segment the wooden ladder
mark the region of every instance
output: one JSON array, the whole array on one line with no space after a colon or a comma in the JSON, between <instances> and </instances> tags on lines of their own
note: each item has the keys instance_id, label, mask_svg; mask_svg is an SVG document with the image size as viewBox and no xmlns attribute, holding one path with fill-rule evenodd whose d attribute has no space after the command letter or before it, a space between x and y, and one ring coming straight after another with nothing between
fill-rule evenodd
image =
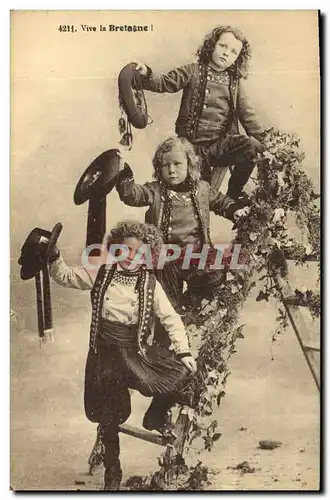
<instances>
[{"instance_id":1,"label":"wooden ladder","mask_svg":"<svg viewBox=\"0 0 330 500\"><path fill-rule=\"evenodd\" d=\"M280 293L282 301L295 334L318 390L320 391L320 340L317 341L310 329L306 324L300 310L299 309L305 306L296 305L292 299L295 294L289 280L288 276L283 277L277 272L273 270L273 276L277 289Z\"/></svg>"}]
</instances>

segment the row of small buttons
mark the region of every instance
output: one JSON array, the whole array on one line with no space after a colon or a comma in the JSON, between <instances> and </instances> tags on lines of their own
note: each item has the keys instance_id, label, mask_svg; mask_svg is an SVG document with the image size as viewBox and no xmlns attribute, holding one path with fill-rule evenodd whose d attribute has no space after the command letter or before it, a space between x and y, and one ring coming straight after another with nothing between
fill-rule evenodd
<instances>
[{"instance_id":1,"label":"row of small buttons","mask_svg":"<svg viewBox=\"0 0 330 500\"><path fill-rule=\"evenodd\" d=\"M131 303L130 303L133 308L136 304L136 301L131 301ZM107 296L105 297L106 301L109 301L111 299Z\"/></svg>"},{"instance_id":2,"label":"row of small buttons","mask_svg":"<svg viewBox=\"0 0 330 500\"><path fill-rule=\"evenodd\" d=\"M133 318L133 317L130 313L127 317L128 322L131 322ZM111 314L109 310L105 310L104 313L104 315L108 317Z\"/></svg>"},{"instance_id":3,"label":"row of small buttons","mask_svg":"<svg viewBox=\"0 0 330 500\"><path fill-rule=\"evenodd\" d=\"M131 305L133 308L136 304L136 301L134 300L131 301ZM110 297L106 296L108 297L105 297L105 300L110 300Z\"/></svg>"}]
</instances>

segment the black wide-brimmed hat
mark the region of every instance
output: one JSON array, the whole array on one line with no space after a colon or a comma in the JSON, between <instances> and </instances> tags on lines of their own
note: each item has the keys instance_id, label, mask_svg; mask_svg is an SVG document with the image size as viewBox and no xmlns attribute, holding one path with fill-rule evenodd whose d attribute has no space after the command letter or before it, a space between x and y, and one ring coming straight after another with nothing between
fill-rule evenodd
<instances>
[{"instance_id":1,"label":"black wide-brimmed hat","mask_svg":"<svg viewBox=\"0 0 330 500\"><path fill-rule=\"evenodd\" d=\"M101 198L105 196L113 189L116 184L119 167L120 157L118 156L119 150L117 149L110 149L99 155L89 166L83 173L76 186L74 194L74 203L78 205L82 204L88 200L94 198Z\"/></svg>"},{"instance_id":2,"label":"black wide-brimmed hat","mask_svg":"<svg viewBox=\"0 0 330 500\"><path fill-rule=\"evenodd\" d=\"M120 102L126 114L129 121L135 128L142 129L148 125L148 116L147 105L141 81L141 76L136 69L136 63L130 63L121 70L118 78L118 82Z\"/></svg>"},{"instance_id":3,"label":"black wide-brimmed hat","mask_svg":"<svg viewBox=\"0 0 330 500\"><path fill-rule=\"evenodd\" d=\"M62 223L57 223L51 232L40 228L34 228L30 233L21 249L21 255L18 262L21 266L21 270L20 275L23 280L27 280L35 277L38 272L45 267L52 251L62 230Z\"/></svg>"}]
</instances>

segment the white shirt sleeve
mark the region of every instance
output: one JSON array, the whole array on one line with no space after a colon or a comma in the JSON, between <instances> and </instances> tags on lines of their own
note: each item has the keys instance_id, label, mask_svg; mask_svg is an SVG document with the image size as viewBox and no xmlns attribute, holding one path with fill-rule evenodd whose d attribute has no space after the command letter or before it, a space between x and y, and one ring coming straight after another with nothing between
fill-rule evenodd
<instances>
[{"instance_id":1,"label":"white shirt sleeve","mask_svg":"<svg viewBox=\"0 0 330 500\"><path fill-rule=\"evenodd\" d=\"M68 266L64 261L61 255L58 259L49 265L49 271L51 276L56 283L67 288L72 288L82 290L92 290L94 280L91 275L88 273L87 269L82 266Z\"/></svg>"},{"instance_id":2,"label":"white shirt sleeve","mask_svg":"<svg viewBox=\"0 0 330 500\"><path fill-rule=\"evenodd\" d=\"M179 314L174 309L160 283L156 280L156 284L154 296L154 312L167 331L174 348L174 351L178 354L185 353L189 353L189 345L188 340L183 323Z\"/></svg>"}]
</instances>

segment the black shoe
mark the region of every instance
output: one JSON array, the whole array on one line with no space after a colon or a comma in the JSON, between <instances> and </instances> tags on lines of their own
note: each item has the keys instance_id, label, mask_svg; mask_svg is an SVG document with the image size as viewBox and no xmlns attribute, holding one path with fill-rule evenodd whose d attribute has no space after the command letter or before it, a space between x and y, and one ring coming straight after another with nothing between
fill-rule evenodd
<instances>
[{"instance_id":1,"label":"black shoe","mask_svg":"<svg viewBox=\"0 0 330 500\"><path fill-rule=\"evenodd\" d=\"M239 192L232 192L229 190L226 195L227 196L235 201L241 201L241 202L245 201L246 203L250 203L250 199L248 194L244 191L243 190Z\"/></svg>"},{"instance_id":2,"label":"black shoe","mask_svg":"<svg viewBox=\"0 0 330 500\"><path fill-rule=\"evenodd\" d=\"M107 491L118 491L120 488L120 486L122 478L122 472L120 467L118 466L113 466L111 467L110 467L105 470L104 479L104 490Z\"/></svg>"},{"instance_id":3,"label":"black shoe","mask_svg":"<svg viewBox=\"0 0 330 500\"><path fill-rule=\"evenodd\" d=\"M229 220L233 222L237 222L234 216L236 211L244 208L250 206L250 204L248 203L243 199L239 200L237 200L230 204L224 211L223 216Z\"/></svg>"},{"instance_id":4,"label":"black shoe","mask_svg":"<svg viewBox=\"0 0 330 500\"><path fill-rule=\"evenodd\" d=\"M154 411L149 408L145 414L143 420L143 424L142 424L145 429L150 431L155 430L157 431L165 437L170 437L177 438L176 434L175 434L173 425L171 419L170 411L166 411L166 413L162 415L156 415Z\"/></svg>"},{"instance_id":5,"label":"black shoe","mask_svg":"<svg viewBox=\"0 0 330 500\"><path fill-rule=\"evenodd\" d=\"M245 191L241 191L237 199L237 201L244 201L247 205L251 205L251 201L249 196Z\"/></svg>"}]
</instances>

